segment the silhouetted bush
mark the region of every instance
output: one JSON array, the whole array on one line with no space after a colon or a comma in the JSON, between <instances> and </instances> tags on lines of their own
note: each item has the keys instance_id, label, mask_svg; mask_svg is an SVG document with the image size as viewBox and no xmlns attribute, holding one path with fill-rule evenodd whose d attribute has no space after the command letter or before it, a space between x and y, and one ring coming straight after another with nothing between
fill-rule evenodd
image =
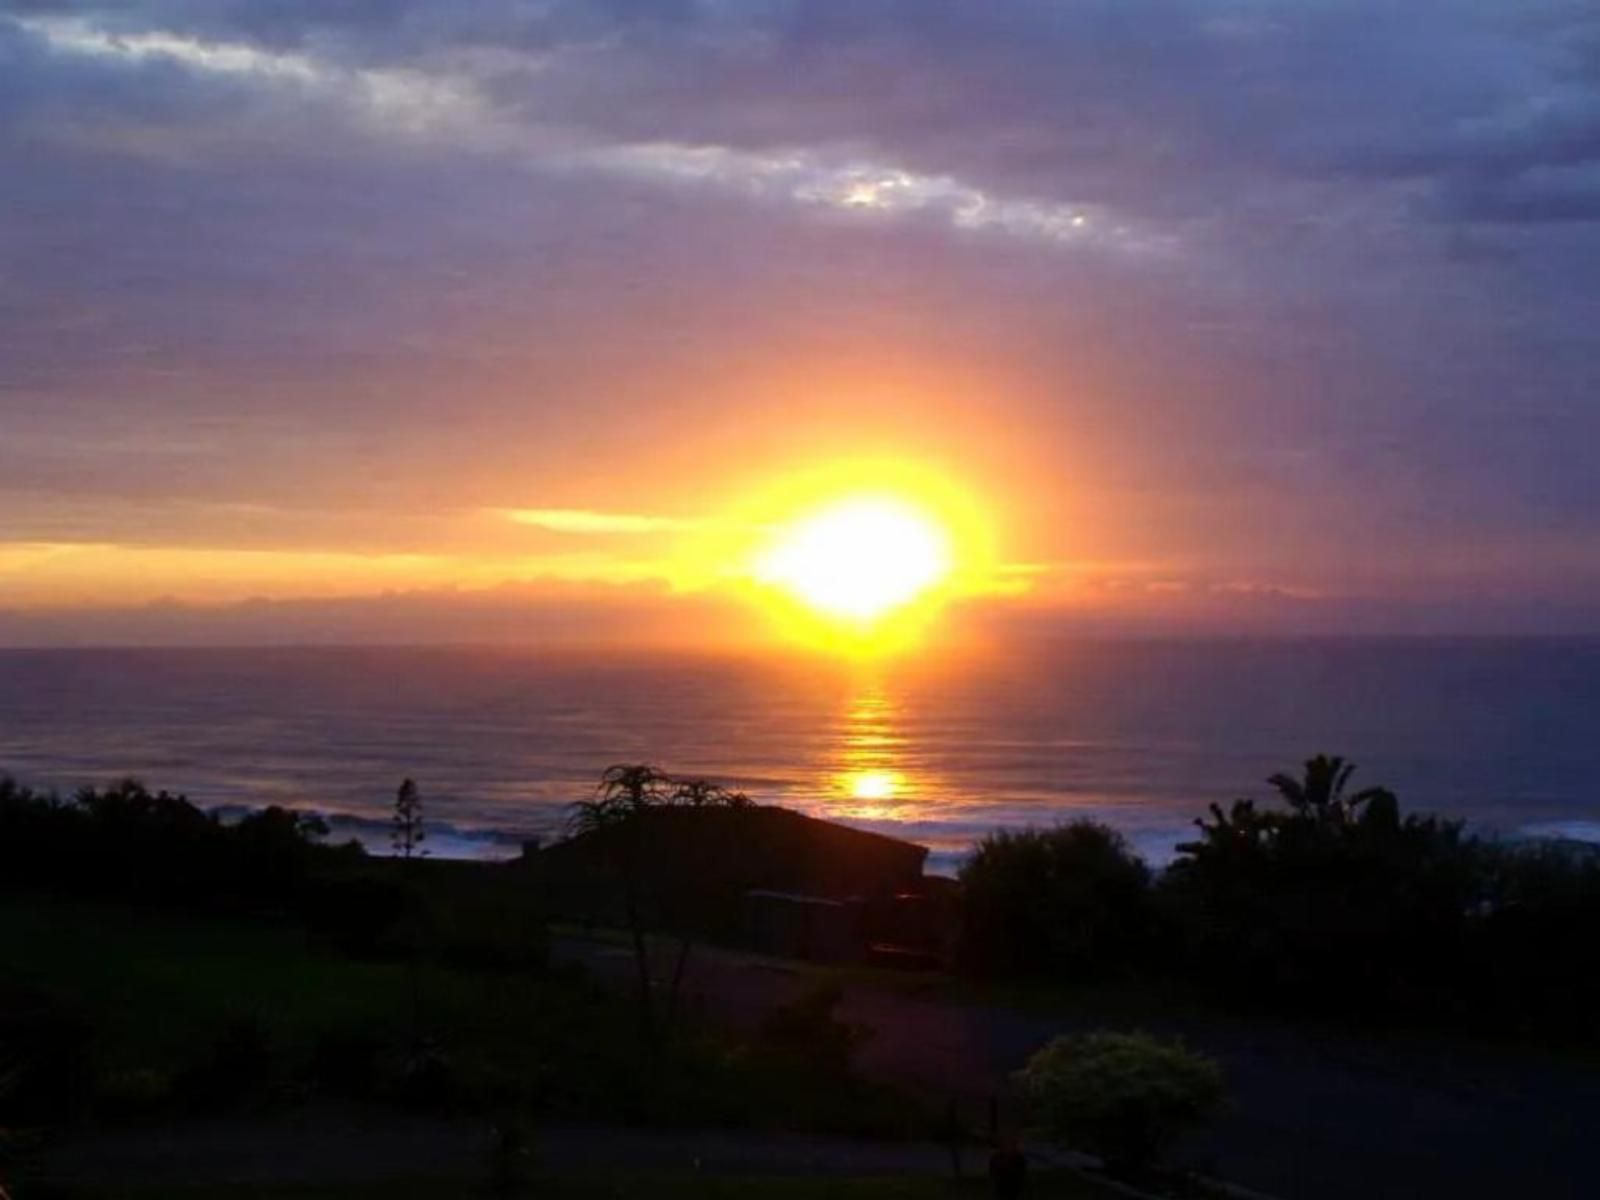
<instances>
[{"instance_id":1,"label":"silhouetted bush","mask_svg":"<svg viewBox=\"0 0 1600 1200\"><path fill-rule=\"evenodd\" d=\"M536 1164L532 1134L519 1113L508 1111L498 1115L493 1126L493 1138L487 1159L488 1189L491 1195L520 1195L527 1188L531 1172Z\"/></svg>"},{"instance_id":2,"label":"silhouetted bush","mask_svg":"<svg viewBox=\"0 0 1600 1200\"><path fill-rule=\"evenodd\" d=\"M1001 832L984 837L962 869L963 900L960 958L967 970L990 975L1073 978L1097 978L1128 970L1150 953L1154 932L1148 867L1130 851L1121 835L1107 826L1087 820L1077 820L1050 829Z\"/></svg>"},{"instance_id":3,"label":"silhouetted bush","mask_svg":"<svg viewBox=\"0 0 1600 1200\"><path fill-rule=\"evenodd\" d=\"M160 1070L145 1068L119 1070L104 1075L99 1079L95 1097L96 1117L121 1122L141 1121L161 1115L173 1098L174 1081L170 1075Z\"/></svg>"},{"instance_id":4,"label":"silhouetted bush","mask_svg":"<svg viewBox=\"0 0 1600 1200\"><path fill-rule=\"evenodd\" d=\"M1461 823L1402 813L1398 799L1385 788L1351 789L1352 766L1342 759L1318 755L1297 776L1275 775L1269 780L1280 805L1240 800L1196 822L1200 834L1155 881L1114 831L1087 821L984 838L963 870L960 965L975 974L1082 980L1129 972L1203 985L1254 1005L1390 1023L1447 1021L1488 1032L1600 1039L1600 853L1600 848L1572 843L1501 844L1469 836Z\"/></svg>"},{"instance_id":5,"label":"silhouetted bush","mask_svg":"<svg viewBox=\"0 0 1600 1200\"><path fill-rule=\"evenodd\" d=\"M1203 977L1260 996L1278 995L1303 1005L1376 1013L1412 1002L1459 968L1471 910L1484 897L1484 848L1464 835L1460 823L1401 815L1393 795L1379 789L1343 797L1350 768L1339 760L1318 758L1308 763L1304 786L1279 775L1273 781L1290 805L1287 811L1263 811L1250 801L1238 801L1225 811L1213 805L1210 819L1197 822L1202 837L1184 846L1162 882L1168 910L1183 927L1190 969Z\"/></svg>"},{"instance_id":6,"label":"silhouetted bush","mask_svg":"<svg viewBox=\"0 0 1600 1200\"><path fill-rule=\"evenodd\" d=\"M425 902L424 924L426 946L431 957L444 964L474 971L542 973L549 964L549 942L544 910L537 898L504 874L455 881L454 886L437 888Z\"/></svg>"},{"instance_id":7,"label":"silhouetted bush","mask_svg":"<svg viewBox=\"0 0 1600 1200\"><path fill-rule=\"evenodd\" d=\"M849 1071L855 1052L868 1035L863 1027L839 1020L834 1014L843 994L837 986L824 984L809 989L793 999L775 1007L763 1020L759 1032L761 1044L768 1049L827 1071L843 1074Z\"/></svg>"},{"instance_id":8,"label":"silhouetted bush","mask_svg":"<svg viewBox=\"0 0 1600 1200\"><path fill-rule=\"evenodd\" d=\"M1485 880L1482 898L1469 915L1460 996L1471 999L1462 1015L1478 1027L1508 1026L1523 1033L1577 1035L1600 1040L1600 906L1600 848L1590 844L1533 844L1487 847L1483 852Z\"/></svg>"},{"instance_id":9,"label":"silhouetted bush","mask_svg":"<svg viewBox=\"0 0 1600 1200\"><path fill-rule=\"evenodd\" d=\"M175 1094L184 1105L202 1113L233 1111L263 1104L269 1099L277 1065L268 1031L259 1019L251 1017L230 1020L202 1050L200 1056L179 1072L174 1082Z\"/></svg>"},{"instance_id":10,"label":"silhouetted bush","mask_svg":"<svg viewBox=\"0 0 1600 1200\"><path fill-rule=\"evenodd\" d=\"M358 957L382 957L401 953L397 931L401 922L418 902L411 889L398 882L364 876L316 879L303 892L301 915L307 929L321 942L343 953Z\"/></svg>"},{"instance_id":11,"label":"silhouetted bush","mask_svg":"<svg viewBox=\"0 0 1600 1200\"><path fill-rule=\"evenodd\" d=\"M126 780L102 789L81 788L69 802L0 777L0 884L38 886L79 894L197 908L287 911L296 903L314 864L358 857L360 849L323 847L318 841L328 830L317 817L270 806L230 823L199 809L183 796L162 791L152 793L139 781Z\"/></svg>"},{"instance_id":12,"label":"silhouetted bush","mask_svg":"<svg viewBox=\"0 0 1600 1200\"><path fill-rule=\"evenodd\" d=\"M1136 1171L1158 1163L1182 1135L1219 1111L1226 1093L1221 1069L1213 1060L1188 1050L1180 1042L1160 1040L1143 1034L1100 1032L1057 1038L1036 1052L1016 1078L1035 1118L1051 1138L1067 1147L1096 1154L1114 1171Z\"/></svg>"},{"instance_id":13,"label":"silhouetted bush","mask_svg":"<svg viewBox=\"0 0 1600 1200\"><path fill-rule=\"evenodd\" d=\"M450 1056L437 1045L426 1043L417 1046L402 1065L397 1087L397 1098L408 1107L427 1112L446 1112L456 1108L466 1099L455 1064Z\"/></svg>"},{"instance_id":14,"label":"silhouetted bush","mask_svg":"<svg viewBox=\"0 0 1600 1200\"><path fill-rule=\"evenodd\" d=\"M71 1121L85 1115L95 1087L94 1029L74 1008L45 993L31 988L6 987L0 994L0 1078L7 1084L0 1092L0 1128L10 1126L25 1127Z\"/></svg>"},{"instance_id":15,"label":"silhouetted bush","mask_svg":"<svg viewBox=\"0 0 1600 1200\"><path fill-rule=\"evenodd\" d=\"M361 1027L348 1027L323 1031L314 1039L309 1067L310 1082L317 1091L325 1095L369 1100L379 1093L383 1079L383 1060L386 1047L382 1038Z\"/></svg>"}]
</instances>

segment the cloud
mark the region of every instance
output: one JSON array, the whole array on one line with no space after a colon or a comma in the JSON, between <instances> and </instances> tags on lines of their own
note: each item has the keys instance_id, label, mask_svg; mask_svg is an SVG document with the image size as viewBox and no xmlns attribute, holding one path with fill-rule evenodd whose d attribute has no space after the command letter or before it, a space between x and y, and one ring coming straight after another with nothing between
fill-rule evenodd
<instances>
[{"instance_id":1,"label":"cloud","mask_svg":"<svg viewBox=\"0 0 1600 1200\"><path fill-rule=\"evenodd\" d=\"M434 0L128 0L116 3L11 3L0 23L0 505L8 543L223 546L300 553L438 555L442 571L491 536L588 552L682 528L659 512L706 512L729 474L743 481L861 448L927 454L993 484L1016 509L1022 560L1199 562L1204 579L1291 580L1330 595L1414 587L1432 553L1489 564L1462 587L1506 595L1584 591L1600 540L1600 494L1586 448L1600 438L1593 345L1600 236L1596 163L1600 38L1591 5L1555 0L1129 0L1117 3L967 0L490 0L465 6ZM505 515L533 494L567 503L516 529Z\"/></svg>"},{"instance_id":2,"label":"cloud","mask_svg":"<svg viewBox=\"0 0 1600 1200\"><path fill-rule=\"evenodd\" d=\"M721 645L735 645L753 636L748 614L705 595L670 594L649 583L602 586L545 583L537 586L508 585L475 589L454 587L398 589L379 594L271 599L257 598L214 604L189 603L166 598L147 603L98 605L91 610L71 606L19 609L0 605L0 647L136 645L183 646L518 643L572 650L577 648L706 647L706 630L718 631Z\"/></svg>"},{"instance_id":3,"label":"cloud","mask_svg":"<svg viewBox=\"0 0 1600 1200\"><path fill-rule=\"evenodd\" d=\"M619 586L642 583L675 586L682 572L679 565L658 557L579 552L536 554L418 551L240 548L226 546L98 543L81 541L57 543L0 543L0 597L13 606L34 610L93 605L107 581L115 580L117 603L147 603L164 597L197 604L232 603L255 597L288 600L370 594L379 591L453 587L482 588L510 584Z\"/></svg>"},{"instance_id":4,"label":"cloud","mask_svg":"<svg viewBox=\"0 0 1600 1200\"><path fill-rule=\"evenodd\" d=\"M289 106L333 105L357 131L520 161L536 169L592 171L879 217L934 219L948 229L996 233L1067 247L1169 248L1218 229L1229 208L1283 223L1307 198L1288 184L1334 171L1428 183L1435 215L1482 221L1587 219L1586 192L1567 185L1558 198L1507 200L1504 183L1526 170L1584 165L1597 153L1600 105L1591 27L1554 0L1539 0L1516 22L1494 4L1424 1L1400 13L1376 0L1339 0L1304 6L1212 0L1144 0L1120 6L951 2L914 9L886 0L799 0L767 4L443 5L288 5L267 15L252 7L161 4L17 16L13 23L58 53L131 66L163 63L268 89ZM66 122L60 132L170 153L171 140L101 113L99 135Z\"/></svg>"},{"instance_id":5,"label":"cloud","mask_svg":"<svg viewBox=\"0 0 1600 1200\"><path fill-rule=\"evenodd\" d=\"M129 65L169 63L206 75L242 80L302 103L333 103L360 126L383 136L430 139L451 149L517 157L531 167L557 171L592 171L670 185L693 183L756 198L785 200L809 208L891 217L928 217L957 230L1006 235L1065 247L1092 246L1149 251L1172 248L1174 236L1136 227L1100 206L994 193L951 174L921 174L869 155L847 156L821 149L795 148L759 152L711 143L604 141L545 120L522 118L489 100L483 83L466 70L352 67L302 51L269 50L240 41L212 40L161 29L129 30L102 27L86 17L46 16L16 18L15 25L56 52ZM73 127L64 136L134 153L175 154L177 142L114 124L97 135Z\"/></svg>"},{"instance_id":6,"label":"cloud","mask_svg":"<svg viewBox=\"0 0 1600 1200\"><path fill-rule=\"evenodd\" d=\"M507 509L503 514L515 523L565 534L586 535L623 535L686 531L700 527L704 522L689 519L621 513L609 513L567 509Z\"/></svg>"},{"instance_id":7,"label":"cloud","mask_svg":"<svg viewBox=\"0 0 1600 1200\"><path fill-rule=\"evenodd\" d=\"M649 180L680 181L718 187L756 198L781 198L807 207L870 218L924 217L961 231L995 233L1061 247L1107 248L1155 253L1175 249L1176 238L1151 229L1143 230L1096 206L994 195L951 175L920 175L883 162L829 158L809 151L743 152L720 146L661 143L613 147L584 154L581 160L602 169Z\"/></svg>"},{"instance_id":8,"label":"cloud","mask_svg":"<svg viewBox=\"0 0 1600 1200\"><path fill-rule=\"evenodd\" d=\"M333 101L386 133L413 136L441 136L482 130L491 119L471 83L404 68L348 68L311 54L263 49L245 42L208 40L160 29L117 31L82 17L40 16L15 19L18 27L40 39L51 51L132 66L167 62L206 75L232 78L296 94L300 99Z\"/></svg>"}]
</instances>

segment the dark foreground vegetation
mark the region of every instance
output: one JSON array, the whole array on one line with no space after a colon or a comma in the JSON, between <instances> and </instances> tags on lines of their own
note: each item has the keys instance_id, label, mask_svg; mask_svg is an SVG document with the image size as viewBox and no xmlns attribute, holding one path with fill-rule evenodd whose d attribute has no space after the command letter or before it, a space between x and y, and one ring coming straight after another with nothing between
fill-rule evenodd
<instances>
[{"instance_id":1,"label":"dark foreground vegetation","mask_svg":"<svg viewBox=\"0 0 1600 1200\"><path fill-rule=\"evenodd\" d=\"M715 1176L697 1173L611 1172L601 1176L579 1177L541 1174L530 1178L529 1193L543 1200L847 1200L978 1200L994 1195L987 1180L975 1175L956 1180L933 1177L744 1176ZM437 1200L441 1197L487 1194L482 1188L464 1192L459 1176L428 1179L410 1179L366 1185L258 1187L187 1187L154 1191L138 1187L58 1191L48 1200ZM1075 1173L1058 1172L1038 1177L1026 1189L1029 1200L1121 1200L1121 1194Z\"/></svg>"},{"instance_id":2,"label":"dark foreground vegetation","mask_svg":"<svg viewBox=\"0 0 1600 1200\"><path fill-rule=\"evenodd\" d=\"M835 1018L838 991L822 988L780 1005L740 1033L714 1026L679 994L698 944L738 939L726 895L781 860L790 824L736 793L639 766L607 771L592 799L573 806L573 839L549 856L550 868L428 860L421 796L409 780L398 793L393 857L330 844L318 818L274 807L227 822L177 796L129 782L60 799L0 778L0 1165L47 1131L264 1115L311 1103L351 1104L490 1123L507 1132L503 1169L520 1162L522 1133L548 1123L762 1129L887 1137L961 1137L938 1104L862 1080L853 1065L866 1032ZM1351 790L1348 764L1318 757L1298 777L1274 776L1275 804L1214 807L1171 866L1153 871L1109 828L1088 822L993 836L978 845L960 880L918 910L945 925L954 965L979 986L1019 979L1058 988L1102 984L1315 1023L1407 1024L1592 1047L1600 1032L1600 859L1590 847L1490 842L1451 822L1406 814L1385 789ZM1220 1064L1163 1039L1101 1032L1043 1046L1014 1083L1041 1136L1096 1154L1124 1179L1171 1183L1150 1167L1226 1103ZM548 932L559 867L610 896L588 897L621 926L632 995L551 962ZM920 870L920 850L880 838L854 866L895 881ZM539 1195L674 1195L672 1182L598 1192L546 1179ZM824 852L802 874L855 887L840 860ZM878 1180L855 1194L916 1196L921 1185ZM1081 1186L1055 1181L1028 1194L1080 1194Z\"/></svg>"},{"instance_id":3,"label":"dark foreground vegetation","mask_svg":"<svg viewBox=\"0 0 1600 1200\"><path fill-rule=\"evenodd\" d=\"M1572 843L1507 843L1473 836L1461 823L1402 813L1397 797L1385 789L1350 790L1352 767L1338 758L1317 757L1297 777L1273 776L1274 805L1242 799L1197 821L1198 835L1163 872L1152 871L1109 827L1086 821L986 838L963 869L962 966L979 977L1074 982L1136 979L1201 989L1235 1004L1294 1017L1415 1024L1568 1043L1600 1041L1600 851Z\"/></svg>"},{"instance_id":4,"label":"dark foreground vegetation","mask_svg":"<svg viewBox=\"0 0 1600 1200\"><path fill-rule=\"evenodd\" d=\"M367 856L357 846L322 846L319 821L276 808L225 823L179 797L130 782L61 799L0 780L0 1184L7 1160L53 1129L263 1115L309 1102L353 1103L489 1121L765 1128L897 1137L926 1133L919 1107L852 1074L847 1057L811 1054L810 1037L834 1047L828 1015L784 1039L738 1037L684 1018L669 1038L643 1039L632 1004L572 969L549 966L544 905L533 880L507 866Z\"/></svg>"}]
</instances>

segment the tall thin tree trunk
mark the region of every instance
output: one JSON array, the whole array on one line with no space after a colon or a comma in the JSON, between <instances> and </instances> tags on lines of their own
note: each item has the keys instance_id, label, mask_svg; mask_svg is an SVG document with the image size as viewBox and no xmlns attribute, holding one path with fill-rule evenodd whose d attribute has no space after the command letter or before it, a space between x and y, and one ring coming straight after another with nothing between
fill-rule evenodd
<instances>
[{"instance_id":1,"label":"tall thin tree trunk","mask_svg":"<svg viewBox=\"0 0 1600 1200\"><path fill-rule=\"evenodd\" d=\"M413 933L409 967L409 976L411 1000L411 1019L412 1043L414 1049L420 1047L422 1040L421 968L419 948L416 944L416 935Z\"/></svg>"},{"instance_id":2,"label":"tall thin tree trunk","mask_svg":"<svg viewBox=\"0 0 1600 1200\"><path fill-rule=\"evenodd\" d=\"M636 883L633 871L630 866L624 869L624 888L626 912L634 948L640 1011L641 1031L647 1045L655 1046L655 1028L649 957L638 901Z\"/></svg>"},{"instance_id":3,"label":"tall thin tree trunk","mask_svg":"<svg viewBox=\"0 0 1600 1200\"><path fill-rule=\"evenodd\" d=\"M692 939L685 934L680 941L670 988L665 1026L669 1032L675 1027L682 981L692 949Z\"/></svg>"},{"instance_id":4,"label":"tall thin tree trunk","mask_svg":"<svg viewBox=\"0 0 1600 1200\"><path fill-rule=\"evenodd\" d=\"M421 957L421 893L416 876L412 845L408 842L403 850L402 870L410 891L406 921L411 1043L414 1054L419 1050L422 1042Z\"/></svg>"},{"instance_id":5,"label":"tall thin tree trunk","mask_svg":"<svg viewBox=\"0 0 1600 1200\"><path fill-rule=\"evenodd\" d=\"M963 1175L962 1142L962 1130L957 1099L952 1098L949 1102L946 1120L946 1131L953 1178L960 1179Z\"/></svg>"}]
</instances>

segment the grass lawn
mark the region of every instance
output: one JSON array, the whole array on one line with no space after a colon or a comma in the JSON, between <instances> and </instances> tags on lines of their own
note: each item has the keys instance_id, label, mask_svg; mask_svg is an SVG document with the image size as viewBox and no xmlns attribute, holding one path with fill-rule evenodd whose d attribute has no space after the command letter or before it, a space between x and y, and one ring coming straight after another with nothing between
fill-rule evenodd
<instances>
[{"instance_id":1,"label":"grass lawn","mask_svg":"<svg viewBox=\"0 0 1600 1200\"><path fill-rule=\"evenodd\" d=\"M358 963L314 951L297 929L175 918L114 905L25 896L0 899L0 944L7 946L2 970L7 979L40 988L93 1022L105 1070L173 1068L187 1057L197 1040L230 1019L262 1015L283 1038L298 1040L316 1029L360 1022L384 1031L403 1020L404 980L397 965Z\"/></svg>"},{"instance_id":2,"label":"grass lawn","mask_svg":"<svg viewBox=\"0 0 1600 1200\"><path fill-rule=\"evenodd\" d=\"M354 960L314 945L297 927L177 915L113 904L16 894L0 897L0 981L38 989L93 1029L94 1068L101 1081L133 1075L171 1080L208 1051L232 1022L254 1020L268 1038L279 1092L303 1090L314 1049L321 1037L357 1030L399 1050L411 1042L411 987L407 963ZM851 1134L921 1134L924 1117L886 1089L831 1077L809 1062L783 1060L736 1045L713 1030L688 1030L668 1049L652 1056L640 1047L634 1002L580 978L523 971L489 971L427 963L421 968L422 1030L447 1055L462 1093L546 1119L690 1126L752 1126Z\"/></svg>"},{"instance_id":3,"label":"grass lawn","mask_svg":"<svg viewBox=\"0 0 1600 1200\"><path fill-rule=\"evenodd\" d=\"M7 949L0 971L11 980L41 988L93 1023L102 1070L172 1070L191 1059L197 1046L232 1020L258 1019L287 1056L304 1051L319 1032L359 1028L385 1039L404 1039L411 1027L411 990L405 963L356 961L316 947L295 927L186 917L107 904L26 896L0 899L0 941ZM530 1065L527 1058L571 1035L629 1026L627 1007L572 983L557 984L525 975L475 972L428 965L421 974L426 1031L470 1052L485 1051L511 1066Z\"/></svg>"}]
</instances>

